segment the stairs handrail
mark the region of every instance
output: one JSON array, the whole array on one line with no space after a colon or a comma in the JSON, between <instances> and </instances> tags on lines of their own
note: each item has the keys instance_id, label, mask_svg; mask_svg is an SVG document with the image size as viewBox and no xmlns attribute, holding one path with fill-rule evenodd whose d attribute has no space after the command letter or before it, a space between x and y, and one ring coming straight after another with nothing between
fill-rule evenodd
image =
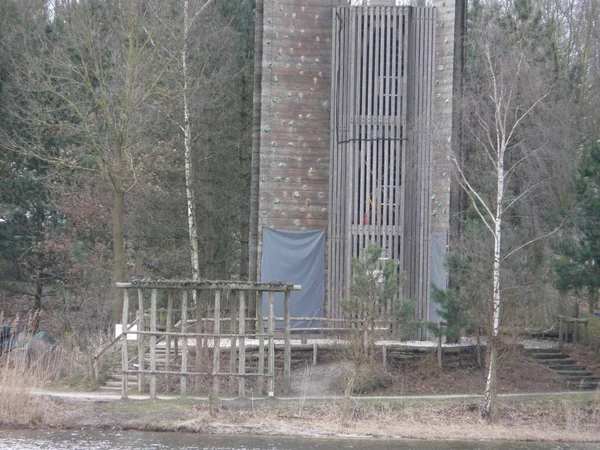
<instances>
[{"instance_id":1,"label":"stairs handrail","mask_svg":"<svg viewBox=\"0 0 600 450\"><path fill-rule=\"evenodd\" d=\"M94 355L92 363L92 371L94 378L97 382L99 377L98 368L98 362L101 357L118 342L122 340L123 332L122 332L114 338L106 345L96 354ZM125 331L129 331L133 326L137 324L139 320L137 317L133 322L126 327Z\"/></svg>"}]
</instances>

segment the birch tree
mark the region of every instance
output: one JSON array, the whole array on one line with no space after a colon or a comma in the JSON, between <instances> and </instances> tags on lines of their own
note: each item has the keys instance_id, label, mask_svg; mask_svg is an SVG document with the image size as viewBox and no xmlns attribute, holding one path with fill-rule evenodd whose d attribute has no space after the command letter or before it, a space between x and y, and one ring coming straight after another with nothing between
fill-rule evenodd
<instances>
[{"instance_id":1,"label":"birch tree","mask_svg":"<svg viewBox=\"0 0 600 450\"><path fill-rule=\"evenodd\" d=\"M529 196L534 196L549 180L545 162L549 148L548 142L540 138L544 126L541 113L546 99L551 91L532 57L531 43L520 40L510 41L499 27L488 24L484 33L480 31L472 41L480 64L477 78L472 80L465 93L462 106L465 133L473 144L473 154L469 155L467 168L454 151L451 157L459 185L467 195L474 210L492 239L493 263L491 268L492 280L488 303L489 308L488 359L483 416L491 423L496 409L496 377L502 310L502 283L503 265L507 259L520 250L554 231L542 234L518 243L512 242L510 248L503 244L506 215L512 213L515 208Z\"/></svg>"}]
</instances>

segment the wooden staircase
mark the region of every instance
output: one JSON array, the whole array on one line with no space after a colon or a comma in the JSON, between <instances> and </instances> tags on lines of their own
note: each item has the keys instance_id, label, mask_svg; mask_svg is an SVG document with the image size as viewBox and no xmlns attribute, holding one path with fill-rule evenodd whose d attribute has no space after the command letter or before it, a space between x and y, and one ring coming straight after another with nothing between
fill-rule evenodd
<instances>
[{"instance_id":1,"label":"wooden staircase","mask_svg":"<svg viewBox=\"0 0 600 450\"><path fill-rule=\"evenodd\" d=\"M593 390L600 387L600 377L589 371L583 366L574 360L570 359L569 355L558 349L529 349L525 351L534 359L538 362L549 366L549 368L557 372L565 377L567 381L567 388L579 390Z\"/></svg>"}]
</instances>

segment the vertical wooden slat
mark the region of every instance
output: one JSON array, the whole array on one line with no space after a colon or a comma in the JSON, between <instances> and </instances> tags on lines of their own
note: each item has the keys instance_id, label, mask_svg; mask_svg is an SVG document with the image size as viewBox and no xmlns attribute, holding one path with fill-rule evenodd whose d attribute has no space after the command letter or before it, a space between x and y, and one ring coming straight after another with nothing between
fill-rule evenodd
<instances>
[{"instance_id":1,"label":"vertical wooden slat","mask_svg":"<svg viewBox=\"0 0 600 450\"><path fill-rule=\"evenodd\" d=\"M168 292L167 306L166 329L167 333L172 332L173 318L173 294L170 289ZM172 337L168 333L165 339L166 344L165 363L165 369L167 372L170 371L171 365L171 357ZM166 376L166 392L170 394L171 384L170 386L171 377L168 373Z\"/></svg>"},{"instance_id":2,"label":"vertical wooden slat","mask_svg":"<svg viewBox=\"0 0 600 450\"><path fill-rule=\"evenodd\" d=\"M240 289L239 294L239 318L238 325L240 338L239 338L238 372L240 376L238 378L238 395L242 398L246 398L245 390L246 382L245 378L246 370L245 343L246 323L246 310L245 291Z\"/></svg>"},{"instance_id":3,"label":"vertical wooden slat","mask_svg":"<svg viewBox=\"0 0 600 450\"><path fill-rule=\"evenodd\" d=\"M219 398L219 387L220 383L218 374L220 370L220 339L219 335L221 331L221 289L216 289L214 293L214 310L213 341L213 356L212 379L212 390L211 397L213 402L217 402Z\"/></svg>"},{"instance_id":4,"label":"vertical wooden slat","mask_svg":"<svg viewBox=\"0 0 600 450\"><path fill-rule=\"evenodd\" d=\"M337 98L337 87L336 76L338 64L337 61L337 50L339 46L337 30L339 25L338 12L338 8L334 6L332 21L332 59L331 90L330 136L330 160L329 181L328 233L327 240L328 247L327 258L327 309L326 314L334 318L334 299L336 294L335 285L335 276L334 276L336 265L335 261L336 247L336 239L335 223L336 219L335 208L335 181L336 168L335 161L337 146L336 134L337 130L336 118Z\"/></svg>"},{"instance_id":5,"label":"vertical wooden slat","mask_svg":"<svg viewBox=\"0 0 600 450\"><path fill-rule=\"evenodd\" d=\"M181 308L181 332L184 336L182 337L182 341L181 370L182 374L180 378L180 388L181 396L184 397L187 395L187 376L184 374L187 373L188 368L187 364L188 358L188 341L185 335L187 331L187 315L188 293L187 289L182 291Z\"/></svg>"},{"instance_id":6,"label":"vertical wooden slat","mask_svg":"<svg viewBox=\"0 0 600 450\"><path fill-rule=\"evenodd\" d=\"M288 395L291 391L291 360L290 317L290 291L286 290L284 294L284 393Z\"/></svg>"},{"instance_id":7,"label":"vertical wooden slat","mask_svg":"<svg viewBox=\"0 0 600 450\"><path fill-rule=\"evenodd\" d=\"M271 290L268 295L268 333L269 337L268 358L268 367L269 385L268 396L273 398L274 394L275 368L275 352L274 329L274 299L275 293Z\"/></svg>"},{"instance_id":8,"label":"vertical wooden slat","mask_svg":"<svg viewBox=\"0 0 600 450\"><path fill-rule=\"evenodd\" d=\"M367 63L367 129L365 147L366 145L366 181L365 179L366 199L365 206L366 210L367 224L358 256L360 256L362 248L366 246L370 240L371 231L374 221L372 215L373 205L372 172L371 166L373 142L373 118L374 112L373 105L375 89L374 76L374 48L376 21L375 20L374 8L367 8L368 12L368 20L370 25L368 38L369 44L369 53Z\"/></svg>"},{"instance_id":9,"label":"vertical wooden slat","mask_svg":"<svg viewBox=\"0 0 600 450\"><path fill-rule=\"evenodd\" d=\"M122 325L122 339L121 337L122 346L121 350L122 356L122 380L121 399L127 399L128 395L128 376L127 372L128 370L128 352L127 331L129 310L129 298L128 289L123 289L123 305L121 325Z\"/></svg>"},{"instance_id":10,"label":"vertical wooden slat","mask_svg":"<svg viewBox=\"0 0 600 450\"><path fill-rule=\"evenodd\" d=\"M345 242L344 251L344 260L348 262L352 254L352 238L351 234L352 218L355 203L353 170L355 149L355 120L356 116L355 107L355 101L356 91L355 87L356 79L356 46L357 30L356 9L348 9L350 23L348 29L348 38L347 42L348 54L348 68L347 72L349 81L347 87L348 94L346 112L348 116L347 139L348 143L346 144L344 153L346 158L345 165L346 180L345 181L345 206L346 210L344 215L345 221L344 238ZM351 275L351 264L347 263L343 266L345 267L344 278L347 286L349 286Z\"/></svg>"},{"instance_id":11,"label":"vertical wooden slat","mask_svg":"<svg viewBox=\"0 0 600 450\"><path fill-rule=\"evenodd\" d=\"M390 179L389 181L390 136L389 129L390 125L391 77L390 73L392 53L391 49L392 39L392 8L386 6L384 18L385 27L384 40L384 59L382 87L383 91L383 118L382 129L383 149L381 187L382 187L381 198L382 203L381 208L381 222L382 226L381 235L381 247L383 251L382 256L388 257L389 236L388 217L389 200L388 195Z\"/></svg>"},{"instance_id":12,"label":"vertical wooden slat","mask_svg":"<svg viewBox=\"0 0 600 450\"><path fill-rule=\"evenodd\" d=\"M407 154L408 122L407 118L408 114L408 88L409 22L409 9L404 7L402 17L402 65L399 69L402 79L399 88L399 95L401 95L401 119L400 126L401 132L400 153L397 168L400 178L398 194L400 203L398 223L399 227L400 239L398 245L399 265L401 270L407 271L405 256L406 228L407 177Z\"/></svg>"},{"instance_id":13,"label":"vertical wooden slat","mask_svg":"<svg viewBox=\"0 0 600 450\"><path fill-rule=\"evenodd\" d=\"M145 357L145 348L144 344L145 340L145 336L139 334L137 339L138 351L138 368L140 371L144 371ZM138 330L145 331L145 321L144 304L143 291L140 289L138 289L138 307L139 313ZM144 382L145 378L144 374L140 372L138 375L138 391L142 394L144 391Z\"/></svg>"},{"instance_id":14,"label":"vertical wooden slat","mask_svg":"<svg viewBox=\"0 0 600 450\"><path fill-rule=\"evenodd\" d=\"M368 10L362 8L360 12L362 19L362 29L361 33L362 43L361 68L361 84L360 88L361 96L361 103L360 107L361 119L360 138L361 136L360 149L360 159L357 165L360 165L360 177L358 197L359 197L359 225L356 238L357 242L352 251L351 257L359 257L359 249L363 244L363 238L369 219L365 220L368 216L368 207L367 209L368 194L366 184L366 179L368 168L366 164L369 143L365 142L368 126L368 91L370 90L368 84L368 57L370 50L369 32L372 27Z\"/></svg>"},{"instance_id":15,"label":"vertical wooden slat","mask_svg":"<svg viewBox=\"0 0 600 450\"><path fill-rule=\"evenodd\" d=\"M155 372L156 370L156 348L157 338L156 334L157 328L157 289L152 289L151 294L151 307L150 330L152 333L150 336L150 369L151 373L150 378L150 398L156 398L157 376Z\"/></svg>"},{"instance_id":16,"label":"vertical wooden slat","mask_svg":"<svg viewBox=\"0 0 600 450\"><path fill-rule=\"evenodd\" d=\"M258 296L256 315L256 330L259 334L258 339L258 374L259 374L258 378L257 395L262 397L264 390L264 360L265 356L264 339L264 320L262 311L263 299L264 296L263 291L257 291L257 298Z\"/></svg>"}]
</instances>

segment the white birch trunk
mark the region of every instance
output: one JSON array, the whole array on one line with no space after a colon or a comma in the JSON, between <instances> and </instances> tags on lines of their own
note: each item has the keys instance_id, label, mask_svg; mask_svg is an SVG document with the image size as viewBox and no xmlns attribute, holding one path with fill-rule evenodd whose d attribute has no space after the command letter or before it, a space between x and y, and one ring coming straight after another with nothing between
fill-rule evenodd
<instances>
[{"instance_id":1,"label":"white birch trunk","mask_svg":"<svg viewBox=\"0 0 600 450\"><path fill-rule=\"evenodd\" d=\"M488 422L492 423L496 407L496 376L497 354L497 343L499 332L501 301L501 295L500 284L501 276L500 272L501 268L501 249L504 183L504 166L505 144L503 141L499 147L497 155L496 167L497 173L497 187L496 210L494 228L494 252L492 313L491 322L490 351L484 401L484 415Z\"/></svg>"},{"instance_id":2,"label":"white birch trunk","mask_svg":"<svg viewBox=\"0 0 600 450\"><path fill-rule=\"evenodd\" d=\"M191 145L191 127L189 113L188 82L187 63L188 43L189 21L188 0L184 0L184 17L183 38L181 58L182 64L184 124L183 123L184 144L185 178L187 205L188 222L190 245L190 252L192 268L192 280L199 280L199 263L198 234L195 205L195 198L193 186L193 163ZM194 289L193 294L193 302L196 303L196 297L197 293Z\"/></svg>"}]
</instances>

